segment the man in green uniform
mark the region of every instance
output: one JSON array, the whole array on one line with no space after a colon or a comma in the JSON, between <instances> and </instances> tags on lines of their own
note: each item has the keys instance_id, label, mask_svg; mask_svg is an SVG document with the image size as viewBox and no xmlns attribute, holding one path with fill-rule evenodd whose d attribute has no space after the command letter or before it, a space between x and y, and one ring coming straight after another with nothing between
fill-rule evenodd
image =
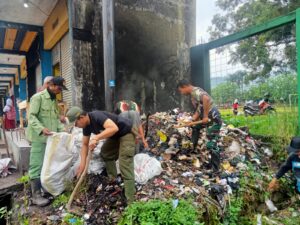
<instances>
[{"instance_id":1,"label":"man in green uniform","mask_svg":"<svg viewBox=\"0 0 300 225\"><path fill-rule=\"evenodd\" d=\"M60 77L54 77L49 83L48 88L32 96L30 101L30 105L28 127L28 131L27 135L28 139L31 143L30 161L29 170L29 175L31 182L32 196L32 200L33 204L40 206L44 206L48 204L49 200L41 196L41 188L40 175L43 163L44 156L46 145L47 136L51 135L53 131L54 132L60 132L64 130L64 126L59 119L59 114L57 102L56 97L57 94L61 93L62 89L67 90L64 84L64 79Z\"/></svg>"},{"instance_id":2,"label":"man in green uniform","mask_svg":"<svg viewBox=\"0 0 300 225\"><path fill-rule=\"evenodd\" d=\"M217 108L213 105L213 101L211 97L202 89L198 87L194 87L191 83L185 80L182 80L178 83L177 87L180 93L184 95L190 95L195 111L192 117L193 121L202 120L202 125L197 125L193 127L192 140L195 149L198 142L199 135L202 128L207 127L207 133L206 131L208 141L207 144L207 148L211 154L210 166L211 165L213 170L217 172L219 170L220 162L220 151L217 142L219 138L219 133L222 123L221 117L219 112Z\"/></svg>"},{"instance_id":3,"label":"man in green uniform","mask_svg":"<svg viewBox=\"0 0 300 225\"><path fill-rule=\"evenodd\" d=\"M125 195L127 199L127 203L130 203L134 201L135 188L134 171L134 162L133 158L135 153L135 138L131 131L132 131L132 122L127 119L105 111L99 111L85 112L78 107L72 107L68 112L66 116L68 117L70 123L75 122L75 126L83 129L83 140L80 159L81 159L79 168L76 174L78 178L85 168L88 150L94 150L100 140L106 139L106 140L101 149L101 155L106 165L106 169L109 176L113 181L117 177L116 160L119 159L120 172L124 181ZM90 139L92 133L96 135Z\"/></svg>"}]
</instances>

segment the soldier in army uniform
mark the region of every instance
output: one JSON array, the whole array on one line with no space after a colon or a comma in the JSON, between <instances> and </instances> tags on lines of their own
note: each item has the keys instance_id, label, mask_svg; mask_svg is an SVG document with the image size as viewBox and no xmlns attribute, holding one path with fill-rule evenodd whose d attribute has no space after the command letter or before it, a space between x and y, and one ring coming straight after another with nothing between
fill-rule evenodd
<instances>
[{"instance_id":1,"label":"soldier in army uniform","mask_svg":"<svg viewBox=\"0 0 300 225\"><path fill-rule=\"evenodd\" d=\"M218 110L214 105L211 97L207 92L202 89L198 87L194 87L189 81L185 80L181 80L177 86L179 92L183 95L187 95L191 96L191 99L193 106L195 109L192 119L195 121L202 120L202 124L193 127L192 140L195 149L196 148L200 132L201 129L207 127L207 133L206 131L208 141L207 144L207 148L211 154L211 159L210 164L215 172L219 170L220 162L220 150L217 144L219 138L219 134L222 123L220 112Z\"/></svg>"}]
</instances>

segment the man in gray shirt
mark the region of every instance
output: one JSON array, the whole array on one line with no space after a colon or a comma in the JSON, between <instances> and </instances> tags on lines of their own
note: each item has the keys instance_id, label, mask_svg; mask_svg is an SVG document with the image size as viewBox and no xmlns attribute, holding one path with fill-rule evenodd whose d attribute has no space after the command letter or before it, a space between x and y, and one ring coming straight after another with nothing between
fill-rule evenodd
<instances>
[{"instance_id":1,"label":"man in gray shirt","mask_svg":"<svg viewBox=\"0 0 300 225\"><path fill-rule=\"evenodd\" d=\"M133 126L132 127L139 135L143 143L145 149L147 149L149 148L146 138L145 140L144 130L141 121L140 112L138 108L136 103L132 101L121 101L116 104L116 108L115 113L119 115L121 117L128 119L132 122ZM139 145L140 144L136 143L136 153L140 152L139 151ZM125 104L126 106L126 107L124 106Z\"/></svg>"}]
</instances>

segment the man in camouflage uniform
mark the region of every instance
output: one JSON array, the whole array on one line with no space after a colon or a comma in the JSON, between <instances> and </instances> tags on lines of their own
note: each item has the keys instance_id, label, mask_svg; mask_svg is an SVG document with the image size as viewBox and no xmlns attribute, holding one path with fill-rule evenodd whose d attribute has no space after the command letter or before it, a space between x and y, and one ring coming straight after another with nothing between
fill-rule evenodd
<instances>
[{"instance_id":1,"label":"man in camouflage uniform","mask_svg":"<svg viewBox=\"0 0 300 225\"><path fill-rule=\"evenodd\" d=\"M208 141L207 144L207 148L211 154L211 159L210 163L214 171L218 171L220 164L220 150L217 144L219 137L219 133L222 123L221 116L217 108L214 106L212 98L202 89L198 87L194 87L191 83L185 80L181 80L178 84L177 87L180 93L184 95L190 95L195 111L192 117L193 121L202 120L202 124L193 127L192 140L195 149L197 145L200 132L201 128L207 127L207 131L206 133Z\"/></svg>"}]
</instances>

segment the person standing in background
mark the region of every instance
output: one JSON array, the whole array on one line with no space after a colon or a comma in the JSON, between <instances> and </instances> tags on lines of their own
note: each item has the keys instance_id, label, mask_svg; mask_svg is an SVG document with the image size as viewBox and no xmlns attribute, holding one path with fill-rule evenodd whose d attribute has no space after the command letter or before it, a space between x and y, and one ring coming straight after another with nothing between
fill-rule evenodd
<instances>
[{"instance_id":1,"label":"person standing in background","mask_svg":"<svg viewBox=\"0 0 300 225\"><path fill-rule=\"evenodd\" d=\"M53 76L47 76L44 78L43 85L42 86L38 88L37 93L42 91L48 88L49 84L49 83L53 78Z\"/></svg>"},{"instance_id":2,"label":"person standing in background","mask_svg":"<svg viewBox=\"0 0 300 225\"><path fill-rule=\"evenodd\" d=\"M235 100L232 106L233 108L233 114L236 115L238 114L238 105L239 107L238 99L235 99Z\"/></svg>"},{"instance_id":3,"label":"person standing in background","mask_svg":"<svg viewBox=\"0 0 300 225\"><path fill-rule=\"evenodd\" d=\"M4 129L8 130L15 129L16 127L16 111L11 98L9 98L6 100L6 104L4 108L3 107L4 119Z\"/></svg>"},{"instance_id":4,"label":"person standing in background","mask_svg":"<svg viewBox=\"0 0 300 225\"><path fill-rule=\"evenodd\" d=\"M123 100L118 102L117 101L116 106L115 113L121 117L128 119L132 122L133 126L133 128L138 134L138 136L136 136L136 154L139 153L140 147L139 140L140 138L142 142L145 149L149 148L146 138L145 140L145 135L141 119L140 113L140 109L138 105L138 104L133 101L127 100Z\"/></svg>"}]
</instances>

